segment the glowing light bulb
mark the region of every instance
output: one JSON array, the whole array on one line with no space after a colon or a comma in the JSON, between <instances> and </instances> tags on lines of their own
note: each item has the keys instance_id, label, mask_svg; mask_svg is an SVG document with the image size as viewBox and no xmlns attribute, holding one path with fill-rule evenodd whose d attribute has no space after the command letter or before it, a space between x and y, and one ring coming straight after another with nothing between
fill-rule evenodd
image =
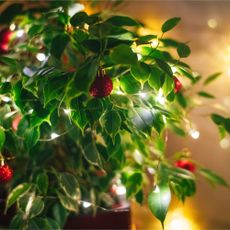
<instances>
[{"instance_id":1,"label":"glowing light bulb","mask_svg":"<svg viewBox=\"0 0 230 230\"><path fill-rule=\"evenodd\" d=\"M140 60L142 59L142 55L141 54L137 54L137 59Z\"/></svg>"},{"instance_id":2,"label":"glowing light bulb","mask_svg":"<svg viewBox=\"0 0 230 230\"><path fill-rule=\"evenodd\" d=\"M51 135L51 139L55 139L60 136L61 135L59 135L56 133L52 133Z\"/></svg>"},{"instance_id":3,"label":"glowing light bulb","mask_svg":"<svg viewBox=\"0 0 230 230\"><path fill-rule=\"evenodd\" d=\"M156 97L156 101L163 105L166 103L166 99L163 94L163 90L161 89L160 89L157 96Z\"/></svg>"},{"instance_id":4,"label":"glowing light bulb","mask_svg":"<svg viewBox=\"0 0 230 230\"><path fill-rule=\"evenodd\" d=\"M42 62L43 61L46 59L46 55L43 53L37 53L36 57L38 61Z\"/></svg>"},{"instance_id":5,"label":"glowing light bulb","mask_svg":"<svg viewBox=\"0 0 230 230\"><path fill-rule=\"evenodd\" d=\"M198 139L200 136L200 132L198 130L192 129L189 131L190 136L194 139Z\"/></svg>"},{"instance_id":6,"label":"glowing light bulb","mask_svg":"<svg viewBox=\"0 0 230 230\"><path fill-rule=\"evenodd\" d=\"M63 109L65 114L69 115L71 113L71 109Z\"/></svg>"},{"instance_id":7,"label":"glowing light bulb","mask_svg":"<svg viewBox=\"0 0 230 230\"><path fill-rule=\"evenodd\" d=\"M2 101L6 102L6 103L11 101L11 98L6 96L2 96Z\"/></svg>"},{"instance_id":8,"label":"glowing light bulb","mask_svg":"<svg viewBox=\"0 0 230 230\"><path fill-rule=\"evenodd\" d=\"M220 147L223 149L228 149L230 146L230 141L226 138L225 138L221 140L220 143Z\"/></svg>"},{"instance_id":9,"label":"glowing light bulb","mask_svg":"<svg viewBox=\"0 0 230 230\"><path fill-rule=\"evenodd\" d=\"M120 95L124 95L124 94L121 90L117 90L116 93L116 94Z\"/></svg>"},{"instance_id":10,"label":"glowing light bulb","mask_svg":"<svg viewBox=\"0 0 230 230\"><path fill-rule=\"evenodd\" d=\"M32 109L31 108L28 112L28 114L32 114L34 110Z\"/></svg>"},{"instance_id":11,"label":"glowing light bulb","mask_svg":"<svg viewBox=\"0 0 230 230\"><path fill-rule=\"evenodd\" d=\"M83 207L85 208L89 208L92 204L89 202L83 201L85 202L82 202Z\"/></svg>"},{"instance_id":12,"label":"glowing light bulb","mask_svg":"<svg viewBox=\"0 0 230 230\"><path fill-rule=\"evenodd\" d=\"M152 39L151 45L153 48L158 46L158 41L159 40L155 39L153 41Z\"/></svg>"},{"instance_id":13,"label":"glowing light bulb","mask_svg":"<svg viewBox=\"0 0 230 230\"><path fill-rule=\"evenodd\" d=\"M24 31L25 30L21 29L16 32L16 36L19 38L23 36L24 35Z\"/></svg>"},{"instance_id":14,"label":"glowing light bulb","mask_svg":"<svg viewBox=\"0 0 230 230\"><path fill-rule=\"evenodd\" d=\"M174 75L177 71L177 68L174 66L172 66L171 69Z\"/></svg>"},{"instance_id":15,"label":"glowing light bulb","mask_svg":"<svg viewBox=\"0 0 230 230\"><path fill-rule=\"evenodd\" d=\"M116 188L116 194L122 196L120 195L125 195L126 193L126 188L122 185L118 185Z\"/></svg>"},{"instance_id":16,"label":"glowing light bulb","mask_svg":"<svg viewBox=\"0 0 230 230\"><path fill-rule=\"evenodd\" d=\"M147 97L147 93L142 92L138 94L140 95L140 97L144 99L145 98Z\"/></svg>"},{"instance_id":17,"label":"glowing light bulb","mask_svg":"<svg viewBox=\"0 0 230 230\"><path fill-rule=\"evenodd\" d=\"M190 220L185 217L180 211L175 211L174 213L173 211L172 217L168 224L167 225L167 229L170 230L191 230L193 229L193 225Z\"/></svg>"},{"instance_id":18,"label":"glowing light bulb","mask_svg":"<svg viewBox=\"0 0 230 230\"><path fill-rule=\"evenodd\" d=\"M216 20L214 19L209 19L207 23L210 28L215 29L216 28L218 24Z\"/></svg>"},{"instance_id":19,"label":"glowing light bulb","mask_svg":"<svg viewBox=\"0 0 230 230\"><path fill-rule=\"evenodd\" d=\"M151 167L148 167L147 170L152 176L155 172L155 169Z\"/></svg>"},{"instance_id":20,"label":"glowing light bulb","mask_svg":"<svg viewBox=\"0 0 230 230\"><path fill-rule=\"evenodd\" d=\"M9 27L10 30L13 31L16 29L16 26L13 22Z\"/></svg>"},{"instance_id":21,"label":"glowing light bulb","mask_svg":"<svg viewBox=\"0 0 230 230\"><path fill-rule=\"evenodd\" d=\"M153 191L155 193L159 193L160 191L159 187L157 186L159 185L156 185Z\"/></svg>"}]
</instances>

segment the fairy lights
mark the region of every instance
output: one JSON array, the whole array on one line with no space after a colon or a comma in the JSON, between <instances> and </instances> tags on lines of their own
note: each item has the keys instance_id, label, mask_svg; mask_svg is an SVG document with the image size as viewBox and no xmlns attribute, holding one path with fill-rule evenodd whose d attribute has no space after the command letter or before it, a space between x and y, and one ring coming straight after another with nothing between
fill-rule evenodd
<instances>
[{"instance_id":1,"label":"fairy lights","mask_svg":"<svg viewBox=\"0 0 230 230\"><path fill-rule=\"evenodd\" d=\"M56 133L51 133L51 138L52 140L58 138L60 135Z\"/></svg>"},{"instance_id":2,"label":"fairy lights","mask_svg":"<svg viewBox=\"0 0 230 230\"><path fill-rule=\"evenodd\" d=\"M161 89L160 89L157 96L156 97L156 101L160 103L162 105L164 105L166 103L166 99L163 94L163 90Z\"/></svg>"},{"instance_id":3,"label":"fairy lights","mask_svg":"<svg viewBox=\"0 0 230 230\"><path fill-rule=\"evenodd\" d=\"M200 136L200 132L198 130L192 129L189 131L190 136L194 139L198 139Z\"/></svg>"},{"instance_id":4,"label":"fairy lights","mask_svg":"<svg viewBox=\"0 0 230 230\"><path fill-rule=\"evenodd\" d=\"M10 30L13 31L16 29L16 26L13 22L9 27Z\"/></svg>"},{"instance_id":5,"label":"fairy lights","mask_svg":"<svg viewBox=\"0 0 230 230\"><path fill-rule=\"evenodd\" d=\"M71 113L71 109L67 108L68 109L63 109L65 114L69 115Z\"/></svg>"},{"instance_id":6,"label":"fairy lights","mask_svg":"<svg viewBox=\"0 0 230 230\"><path fill-rule=\"evenodd\" d=\"M92 203L85 201L83 201L82 204L84 208L88 208L92 206Z\"/></svg>"},{"instance_id":7,"label":"fairy lights","mask_svg":"<svg viewBox=\"0 0 230 230\"><path fill-rule=\"evenodd\" d=\"M25 30L21 29L16 32L16 36L19 38L23 36L24 35L24 31Z\"/></svg>"},{"instance_id":8,"label":"fairy lights","mask_svg":"<svg viewBox=\"0 0 230 230\"><path fill-rule=\"evenodd\" d=\"M212 29L215 29L216 28L218 24L216 20L214 19L209 19L207 22L208 26Z\"/></svg>"},{"instance_id":9,"label":"fairy lights","mask_svg":"<svg viewBox=\"0 0 230 230\"><path fill-rule=\"evenodd\" d=\"M46 60L46 55L43 53L37 53L36 57L38 61L42 62Z\"/></svg>"}]
</instances>

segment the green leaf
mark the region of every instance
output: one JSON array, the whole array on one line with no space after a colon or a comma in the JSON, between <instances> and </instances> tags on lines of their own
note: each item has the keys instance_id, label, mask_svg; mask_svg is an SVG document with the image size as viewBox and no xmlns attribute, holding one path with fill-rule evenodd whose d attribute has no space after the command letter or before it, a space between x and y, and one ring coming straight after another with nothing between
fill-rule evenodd
<instances>
[{"instance_id":1,"label":"green leaf","mask_svg":"<svg viewBox=\"0 0 230 230\"><path fill-rule=\"evenodd\" d=\"M36 184L37 184L39 190L44 194L46 194L48 189L49 181L47 174L44 172L42 173L41 173L37 176L36 180Z\"/></svg>"},{"instance_id":2,"label":"green leaf","mask_svg":"<svg viewBox=\"0 0 230 230\"><path fill-rule=\"evenodd\" d=\"M83 155L88 162L93 165L100 167L102 167L102 165L100 155L96 146L95 141L90 133L86 133L83 138L82 143L80 143L83 147Z\"/></svg>"},{"instance_id":3,"label":"green leaf","mask_svg":"<svg viewBox=\"0 0 230 230\"><path fill-rule=\"evenodd\" d=\"M88 122L87 115L85 109L79 99L78 98L76 99L71 102L72 108L73 108L77 109L72 113L72 118L73 122L81 129L82 133Z\"/></svg>"},{"instance_id":4,"label":"green leaf","mask_svg":"<svg viewBox=\"0 0 230 230\"><path fill-rule=\"evenodd\" d=\"M181 92L179 92L175 94L176 96L176 98L178 102L182 108L186 108L187 106L187 100L186 99Z\"/></svg>"},{"instance_id":5,"label":"green leaf","mask_svg":"<svg viewBox=\"0 0 230 230\"><path fill-rule=\"evenodd\" d=\"M71 198L71 197L63 195L63 194L57 191L56 190L57 195L62 206L69 211L76 212L80 211L79 210L79 208L78 201L76 200Z\"/></svg>"},{"instance_id":6,"label":"green leaf","mask_svg":"<svg viewBox=\"0 0 230 230\"><path fill-rule=\"evenodd\" d=\"M148 134L151 130L151 126L152 128L154 118L153 113L149 110L142 108L141 108L137 107L139 108L134 108L133 111L130 111L130 117L132 122L136 128L142 131L148 132Z\"/></svg>"},{"instance_id":7,"label":"green leaf","mask_svg":"<svg viewBox=\"0 0 230 230\"><path fill-rule=\"evenodd\" d=\"M6 212L8 208L12 206L19 198L28 192L31 187L31 184L27 183L22 183L24 184L21 184L14 188L10 193L7 198L6 203L6 207L5 212Z\"/></svg>"},{"instance_id":8,"label":"green leaf","mask_svg":"<svg viewBox=\"0 0 230 230\"><path fill-rule=\"evenodd\" d=\"M103 114L100 120L101 125L104 130L105 128L105 130L110 136L115 137L115 136L119 130L121 125L121 118L118 112L114 110L110 110L112 111L108 111Z\"/></svg>"},{"instance_id":9,"label":"green leaf","mask_svg":"<svg viewBox=\"0 0 230 230\"><path fill-rule=\"evenodd\" d=\"M132 174L127 178L126 184L127 194L127 196L128 198L137 194L140 189L141 189L142 185L143 178L141 173L140 172L136 172Z\"/></svg>"},{"instance_id":10,"label":"green leaf","mask_svg":"<svg viewBox=\"0 0 230 230\"><path fill-rule=\"evenodd\" d=\"M133 65L131 68L131 73L136 80L143 82L147 81L150 75L151 71L150 66L142 62L140 62L136 65Z\"/></svg>"},{"instance_id":11,"label":"green leaf","mask_svg":"<svg viewBox=\"0 0 230 230\"><path fill-rule=\"evenodd\" d=\"M191 52L190 48L186 44L182 43L181 42L177 48L177 52L179 56L179 57L184 58L189 56Z\"/></svg>"},{"instance_id":12,"label":"green leaf","mask_svg":"<svg viewBox=\"0 0 230 230\"><path fill-rule=\"evenodd\" d=\"M110 56L113 62L117 63L115 64L130 65L136 65L137 63L137 56L128 45L123 44L114 48L114 49Z\"/></svg>"},{"instance_id":13,"label":"green leaf","mask_svg":"<svg viewBox=\"0 0 230 230\"><path fill-rule=\"evenodd\" d=\"M31 149L32 147L36 145L40 137L40 132L39 127L35 127L35 128L26 129L26 131L24 135L26 147L27 149Z\"/></svg>"},{"instance_id":14,"label":"green leaf","mask_svg":"<svg viewBox=\"0 0 230 230\"><path fill-rule=\"evenodd\" d=\"M32 218L39 215L43 210L44 208L44 203L41 197L35 197L35 194L33 193L28 193L23 196L19 198L18 203L18 207L20 211L24 213L24 218L29 219L27 218Z\"/></svg>"},{"instance_id":15,"label":"green leaf","mask_svg":"<svg viewBox=\"0 0 230 230\"><path fill-rule=\"evenodd\" d=\"M164 80L163 76L164 74L160 69L154 66L155 67L152 67L150 76L148 80L149 85L154 89L159 90L162 86L162 79Z\"/></svg>"},{"instance_id":16,"label":"green leaf","mask_svg":"<svg viewBox=\"0 0 230 230\"><path fill-rule=\"evenodd\" d=\"M213 74L208 77L204 82L204 85L207 85L218 78L218 76L219 78L222 73L220 72Z\"/></svg>"},{"instance_id":17,"label":"green leaf","mask_svg":"<svg viewBox=\"0 0 230 230\"><path fill-rule=\"evenodd\" d=\"M133 107L133 103L132 102L126 95L122 95L112 94L111 96L110 94L110 99L114 106L124 109L128 109L132 107Z\"/></svg>"},{"instance_id":18,"label":"green leaf","mask_svg":"<svg viewBox=\"0 0 230 230\"><path fill-rule=\"evenodd\" d=\"M205 168L201 168L199 171L200 174L207 180L208 180L211 184L216 185L228 186L227 182L221 177L212 171L210 170Z\"/></svg>"},{"instance_id":19,"label":"green leaf","mask_svg":"<svg viewBox=\"0 0 230 230\"><path fill-rule=\"evenodd\" d=\"M36 35L42 32L42 31L44 27L41 25L32 25L29 30L28 32L28 36L31 38Z\"/></svg>"},{"instance_id":20,"label":"green leaf","mask_svg":"<svg viewBox=\"0 0 230 230\"><path fill-rule=\"evenodd\" d=\"M4 145L5 141L5 133L3 127L0 126L0 151Z\"/></svg>"},{"instance_id":21,"label":"green leaf","mask_svg":"<svg viewBox=\"0 0 230 230\"><path fill-rule=\"evenodd\" d=\"M173 78L167 75L165 76L165 80L162 88L164 95L169 95L171 91L175 90L174 89L174 82Z\"/></svg>"},{"instance_id":22,"label":"green leaf","mask_svg":"<svg viewBox=\"0 0 230 230\"><path fill-rule=\"evenodd\" d=\"M171 201L171 192L169 187L168 184L163 184L165 185L156 185L155 189L149 194L148 199L148 205L151 211L155 217L161 221L163 227L164 225L164 221L166 217L167 212Z\"/></svg>"},{"instance_id":23,"label":"green leaf","mask_svg":"<svg viewBox=\"0 0 230 230\"><path fill-rule=\"evenodd\" d=\"M177 17L173 17L175 18L172 18L168 20L165 22L164 23L161 28L161 31L164 33L171 30L172 29L178 24L181 19L182 18Z\"/></svg>"},{"instance_id":24,"label":"green leaf","mask_svg":"<svg viewBox=\"0 0 230 230\"><path fill-rule=\"evenodd\" d=\"M204 91L202 91L198 92L198 94L199 96L211 99L212 99L216 98L212 95Z\"/></svg>"},{"instance_id":25,"label":"green leaf","mask_svg":"<svg viewBox=\"0 0 230 230\"><path fill-rule=\"evenodd\" d=\"M94 122L98 120L101 116L103 112L103 105L100 99L95 98L91 100L87 103L86 111L87 115L87 116L90 120Z\"/></svg>"},{"instance_id":26,"label":"green leaf","mask_svg":"<svg viewBox=\"0 0 230 230\"><path fill-rule=\"evenodd\" d=\"M51 46L50 52L52 55L58 59L60 59L61 56L70 40L69 36L66 34L59 34L61 35L57 35L53 40Z\"/></svg>"},{"instance_id":27,"label":"green leaf","mask_svg":"<svg viewBox=\"0 0 230 230\"><path fill-rule=\"evenodd\" d=\"M122 90L128 94L134 94L139 93L139 92L141 89L141 83L137 81L137 80L133 78L131 74L123 76L120 79L120 83Z\"/></svg>"},{"instance_id":28,"label":"green leaf","mask_svg":"<svg viewBox=\"0 0 230 230\"><path fill-rule=\"evenodd\" d=\"M21 213L17 213L13 218L11 221L10 225L10 229L23 229L25 226L25 220L23 218L23 214Z\"/></svg>"},{"instance_id":29,"label":"green leaf","mask_svg":"<svg viewBox=\"0 0 230 230\"><path fill-rule=\"evenodd\" d=\"M70 197L75 200L80 200L81 198L81 194L78 181L77 181L76 177L69 173L61 173L60 176L59 180L61 188L62 188L66 195Z\"/></svg>"},{"instance_id":30,"label":"green leaf","mask_svg":"<svg viewBox=\"0 0 230 230\"><path fill-rule=\"evenodd\" d=\"M215 124L219 125L220 126L224 127L225 130L229 133L230 133L230 118L226 118L217 114L211 114L211 118Z\"/></svg>"},{"instance_id":31,"label":"green leaf","mask_svg":"<svg viewBox=\"0 0 230 230\"><path fill-rule=\"evenodd\" d=\"M86 22L86 21L88 17L87 13L85 12L79 12L77 13L71 17L70 21L71 25L75 27L80 25L85 22Z\"/></svg>"},{"instance_id":32,"label":"green leaf","mask_svg":"<svg viewBox=\"0 0 230 230\"><path fill-rule=\"evenodd\" d=\"M49 218L45 218L46 225L46 229L49 230L61 230L61 228L57 222L56 221L56 220Z\"/></svg>"},{"instance_id":33,"label":"green leaf","mask_svg":"<svg viewBox=\"0 0 230 230\"><path fill-rule=\"evenodd\" d=\"M113 16L109 18L106 22L108 22L114 25L119 26L140 26L140 24L138 22L131 18L126 16L120 16L116 15L118 16Z\"/></svg>"},{"instance_id":34,"label":"green leaf","mask_svg":"<svg viewBox=\"0 0 230 230\"><path fill-rule=\"evenodd\" d=\"M173 73L171 67L164 61L160 59L155 58L155 60L158 66L168 75L172 77L173 75Z\"/></svg>"}]
</instances>

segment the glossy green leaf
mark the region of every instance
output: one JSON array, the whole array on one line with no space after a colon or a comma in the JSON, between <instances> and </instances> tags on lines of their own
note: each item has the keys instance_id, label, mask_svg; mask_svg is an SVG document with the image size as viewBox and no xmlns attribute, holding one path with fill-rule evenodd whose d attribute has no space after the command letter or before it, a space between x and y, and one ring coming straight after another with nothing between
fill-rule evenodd
<instances>
[{"instance_id":1,"label":"glossy green leaf","mask_svg":"<svg viewBox=\"0 0 230 230\"><path fill-rule=\"evenodd\" d=\"M115 137L115 136L119 130L121 125L121 118L118 112L114 110L110 110L110 111L105 112L102 116L100 120L101 125L104 130L110 135L113 137Z\"/></svg>"},{"instance_id":2,"label":"glossy green leaf","mask_svg":"<svg viewBox=\"0 0 230 230\"><path fill-rule=\"evenodd\" d=\"M120 95L114 94L110 96L110 99L114 106L124 109L128 109L132 107L133 105L132 101L125 95Z\"/></svg>"},{"instance_id":3,"label":"glossy green leaf","mask_svg":"<svg viewBox=\"0 0 230 230\"><path fill-rule=\"evenodd\" d=\"M208 93L204 91L202 91L198 92L198 94L199 96L211 99L214 99L215 97L209 93Z\"/></svg>"},{"instance_id":4,"label":"glossy green leaf","mask_svg":"<svg viewBox=\"0 0 230 230\"><path fill-rule=\"evenodd\" d=\"M137 63L137 56L132 50L129 46L124 44L125 45L120 45L114 48L113 52L111 54L111 58L113 62L117 64L128 65L136 65Z\"/></svg>"},{"instance_id":5,"label":"glossy green leaf","mask_svg":"<svg viewBox=\"0 0 230 230\"><path fill-rule=\"evenodd\" d=\"M174 82L173 78L167 75L165 77L164 83L162 88L164 95L166 95L170 94L170 92L174 90Z\"/></svg>"},{"instance_id":6,"label":"glossy green leaf","mask_svg":"<svg viewBox=\"0 0 230 230\"><path fill-rule=\"evenodd\" d=\"M87 116L91 121L95 122L100 118L103 113L103 105L100 99L99 99L93 98L95 99L90 100L87 104L86 110Z\"/></svg>"},{"instance_id":7,"label":"glossy green leaf","mask_svg":"<svg viewBox=\"0 0 230 230\"><path fill-rule=\"evenodd\" d=\"M161 31L164 33L171 30L172 29L178 24L181 19L182 18L177 17L173 17L175 18L172 18L168 20L165 22L164 23L161 28Z\"/></svg>"},{"instance_id":8,"label":"glossy green leaf","mask_svg":"<svg viewBox=\"0 0 230 230\"><path fill-rule=\"evenodd\" d=\"M85 22L86 22L86 21L88 17L87 13L82 11L83 12L79 12L72 16L70 20L71 25L75 27L80 25Z\"/></svg>"},{"instance_id":9,"label":"glossy green leaf","mask_svg":"<svg viewBox=\"0 0 230 230\"><path fill-rule=\"evenodd\" d=\"M171 201L171 192L169 186L166 184L162 185L156 185L156 186L153 191L149 194L148 199L148 206L155 217L161 221L163 227L164 225L164 221L166 217L167 212Z\"/></svg>"},{"instance_id":10,"label":"glossy green leaf","mask_svg":"<svg viewBox=\"0 0 230 230\"><path fill-rule=\"evenodd\" d=\"M5 134L4 130L0 125L0 151L4 145L5 141Z\"/></svg>"},{"instance_id":11,"label":"glossy green leaf","mask_svg":"<svg viewBox=\"0 0 230 230\"><path fill-rule=\"evenodd\" d=\"M39 215L43 210L44 208L44 203L41 197L36 197L34 193L28 193L23 196L19 198L18 203L18 207L20 211L24 213L24 218L32 218Z\"/></svg>"},{"instance_id":12,"label":"glossy green leaf","mask_svg":"<svg viewBox=\"0 0 230 230\"><path fill-rule=\"evenodd\" d=\"M25 220L23 218L23 214L21 213L17 213L12 219L10 223L10 229L23 229L25 226Z\"/></svg>"},{"instance_id":13,"label":"glossy green leaf","mask_svg":"<svg viewBox=\"0 0 230 230\"><path fill-rule=\"evenodd\" d=\"M214 172L210 170L205 168L201 168L200 170L199 168L199 173L209 182L213 185L217 185L228 186L227 182L221 177Z\"/></svg>"},{"instance_id":14,"label":"glossy green leaf","mask_svg":"<svg viewBox=\"0 0 230 230\"><path fill-rule=\"evenodd\" d=\"M63 190L67 196L68 196L75 200L79 200L81 199L81 195L78 181L77 181L76 177L69 173L61 173L59 178L60 186Z\"/></svg>"},{"instance_id":15,"label":"glossy green leaf","mask_svg":"<svg viewBox=\"0 0 230 230\"><path fill-rule=\"evenodd\" d=\"M155 60L157 64L160 68L161 69L168 75L171 76L173 76L173 73L171 67L164 61L156 58Z\"/></svg>"},{"instance_id":16,"label":"glossy green leaf","mask_svg":"<svg viewBox=\"0 0 230 230\"><path fill-rule=\"evenodd\" d=\"M223 73L219 72L214 74L213 74L208 77L204 82L204 85L208 85L209 84L213 81L220 77L220 75Z\"/></svg>"},{"instance_id":17,"label":"glossy green leaf","mask_svg":"<svg viewBox=\"0 0 230 230\"><path fill-rule=\"evenodd\" d=\"M230 118L226 118L217 114L211 114L211 118L215 124L216 124L223 127L229 134L230 132Z\"/></svg>"},{"instance_id":18,"label":"glossy green leaf","mask_svg":"<svg viewBox=\"0 0 230 230\"><path fill-rule=\"evenodd\" d=\"M36 180L36 184L38 188L40 191L41 192L44 194L46 194L48 189L49 184L49 180L47 175L44 171L43 173L41 173L37 176Z\"/></svg>"},{"instance_id":19,"label":"glossy green leaf","mask_svg":"<svg viewBox=\"0 0 230 230\"><path fill-rule=\"evenodd\" d=\"M136 172L132 174L127 178L126 184L127 196L128 198L137 194L140 189L141 189L142 185L143 178L141 173L140 172Z\"/></svg>"},{"instance_id":20,"label":"glossy green leaf","mask_svg":"<svg viewBox=\"0 0 230 230\"><path fill-rule=\"evenodd\" d=\"M6 201L6 207L5 211L15 203L18 199L29 191L31 187L31 184L27 183L22 183L24 184L20 184L13 189L9 194Z\"/></svg>"},{"instance_id":21,"label":"glossy green leaf","mask_svg":"<svg viewBox=\"0 0 230 230\"><path fill-rule=\"evenodd\" d=\"M110 17L107 21L108 22L114 25L119 26L140 26L140 24L132 18L131 18L127 16L123 16L118 15Z\"/></svg>"},{"instance_id":22,"label":"glossy green leaf","mask_svg":"<svg viewBox=\"0 0 230 230\"><path fill-rule=\"evenodd\" d=\"M179 57L184 58L189 56L191 52L191 51L188 45L184 44L185 43L180 43L177 48L177 52L179 56Z\"/></svg>"},{"instance_id":23,"label":"glossy green leaf","mask_svg":"<svg viewBox=\"0 0 230 230\"><path fill-rule=\"evenodd\" d=\"M141 89L141 83L132 77L132 75L126 75L120 78L120 83L122 90L128 94L134 94L139 93L139 92Z\"/></svg>"},{"instance_id":24,"label":"glossy green leaf","mask_svg":"<svg viewBox=\"0 0 230 230\"><path fill-rule=\"evenodd\" d=\"M162 86L162 82L164 79L163 75L165 74L158 68L154 66L151 69L150 78L149 76L148 82L150 86L154 89L159 90Z\"/></svg>"},{"instance_id":25,"label":"glossy green leaf","mask_svg":"<svg viewBox=\"0 0 230 230\"><path fill-rule=\"evenodd\" d=\"M58 59L60 59L61 56L70 40L69 36L66 34L59 34L61 35L57 35L53 40L51 46L50 52L52 55Z\"/></svg>"},{"instance_id":26,"label":"glossy green leaf","mask_svg":"<svg viewBox=\"0 0 230 230\"><path fill-rule=\"evenodd\" d=\"M64 195L61 193L57 191L56 190L57 195L62 206L69 211L76 212L80 211L79 210L79 208L78 201L68 196Z\"/></svg>"},{"instance_id":27,"label":"glossy green leaf","mask_svg":"<svg viewBox=\"0 0 230 230\"><path fill-rule=\"evenodd\" d=\"M149 77L151 72L151 68L146 64L142 62L139 62L137 65L133 65L131 68L131 73L136 80L143 82L147 81Z\"/></svg>"},{"instance_id":28,"label":"glossy green leaf","mask_svg":"<svg viewBox=\"0 0 230 230\"><path fill-rule=\"evenodd\" d=\"M34 127L36 128L27 129L24 135L26 147L27 149L31 149L32 147L36 145L40 137L40 132L39 127Z\"/></svg>"}]
</instances>

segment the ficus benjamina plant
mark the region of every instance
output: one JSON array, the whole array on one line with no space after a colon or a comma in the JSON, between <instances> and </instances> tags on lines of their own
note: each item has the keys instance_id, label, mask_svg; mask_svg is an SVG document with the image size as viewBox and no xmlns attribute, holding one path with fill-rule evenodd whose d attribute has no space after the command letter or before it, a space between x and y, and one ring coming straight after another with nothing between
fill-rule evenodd
<instances>
[{"instance_id":1,"label":"ficus benjamina plant","mask_svg":"<svg viewBox=\"0 0 230 230\"><path fill-rule=\"evenodd\" d=\"M202 166L191 158L191 154L186 150L171 156L166 153L168 131L185 137L194 126L188 113L196 106L195 97L204 97L211 100L214 96L204 90L195 93L189 89L203 81L203 88L218 77L218 73L204 79L192 70L183 60L190 55L189 44L168 37L167 32L175 28L180 21L178 17L167 20L161 27L161 34L140 35L140 28L146 28L144 24L130 17L113 13L109 10L94 12L96 1L92 1L92 13L77 11L71 16L69 9L77 4L70 1L49 1L44 4L28 4L26 9L25 3L11 3L0 15L1 30L0 45L0 141L1 156L0 177L1 188L7 191L5 214L11 206L16 206L16 212L9 226L13 229L33 229L37 226L42 229L61 229L70 214L89 213L94 214L102 208L112 210L118 202L116 188L120 186L125 190L127 199L133 199L142 204L147 203L152 213L163 224L173 195L183 202L196 192L196 176L199 174L213 184L227 186L226 182L214 172ZM218 126L222 136L230 132L230 119L217 114L212 114L211 118ZM116 7L121 1L109 1L109 7ZM83 204L87 201L90 206L85 210Z\"/></svg>"}]
</instances>

